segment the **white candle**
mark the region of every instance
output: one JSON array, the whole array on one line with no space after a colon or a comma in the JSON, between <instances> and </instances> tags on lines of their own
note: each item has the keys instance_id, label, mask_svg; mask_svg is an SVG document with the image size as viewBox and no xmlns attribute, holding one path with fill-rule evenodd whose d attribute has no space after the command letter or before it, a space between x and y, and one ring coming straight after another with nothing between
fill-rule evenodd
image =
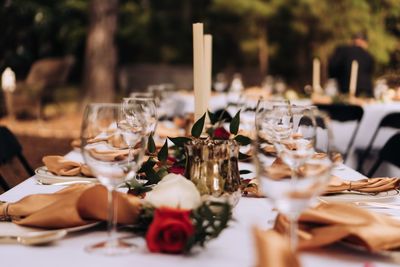
<instances>
[{"instance_id":1,"label":"white candle","mask_svg":"<svg viewBox=\"0 0 400 267\"><path fill-rule=\"evenodd\" d=\"M205 96L204 101L204 105L203 109L207 110L208 109L211 95L212 79L212 35L208 34L207 34L205 35L204 36L204 92Z\"/></svg>"},{"instance_id":2,"label":"white candle","mask_svg":"<svg viewBox=\"0 0 400 267\"><path fill-rule=\"evenodd\" d=\"M351 66L350 82L349 87L349 93L351 97L354 97L356 94L357 81L358 71L358 62L355 60L353 60Z\"/></svg>"},{"instance_id":3,"label":"white candle","mask_svg":"<svg viewBox=\"0 0 400 267\"><path fill-rule=\"evenodd\" d=\"M13 92L15 91L16 87L16 79L15 74L12 70L11 68L7 67L2 74L1 79L1 86L4 91Z\"/></svg>"},{"instance_id":4,"label":"white candle","mask_svg":"<svg viewBox=\"0 0 400 267\"><path fill-rule=\"evenodd\" d=\"M321 93L320 75L320 61L318 58L314 58L313 61L313 68L312 83L313 91L316 93Z\"/></svg>"},{"instance_id":5,"label":"white candle","mask_svg":"<svg viewBox=\"0 0 400 267\"><path fill-rule=\"evenodd\" d=\"M204 46L203 27L203 23L194 23L193 26L193 75L194 89L194 93L195 111L194 109L195 121L196 121L204 114L206 110L204 110L205 103L204 84Z\"/></svg>"}]
</instances>

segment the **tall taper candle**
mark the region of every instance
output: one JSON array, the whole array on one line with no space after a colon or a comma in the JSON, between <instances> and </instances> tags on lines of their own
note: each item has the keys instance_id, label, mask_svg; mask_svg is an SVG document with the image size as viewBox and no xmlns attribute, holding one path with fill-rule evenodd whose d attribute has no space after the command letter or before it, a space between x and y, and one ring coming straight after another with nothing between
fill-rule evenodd
<instances>
[{"instance_id":1,"label":"tall taper candle","mask_svg":"<svg viewBox=\"0 0 400 267\"><path fill-rule=\"evenodd\" d=\"M358 70L358 66L359 66L357 61L355 60L353 60L351 66L350 82L349 87L349 93L351 97L354 97L356 94L357 82Z\"/></svg>"},{"instance_id":2,"label":"tall taper candle","mask_svg":"<svg viewBox=\"0 0 400 267\"><path fill-rule=\"evenodd\" d=\"M194 93L195 111L194 109L195 121L196 121L206 112L205 107L204 78L204 44L203 27L203 23L194 23L193 26L193 73L194 89Z\"/></svg>"},{"instance_id":3,"label":"tall taper candle","mask_svg":"<svg viewBox=\"0 0 400 267\"><path fill-rule=\"evenodd\" d=\"M320 93L322 92L321 88L320 79L320 61L318 58L314 58L313 61L313 68L312 83L313 91L316 93Z\"/></svg>"},{"instance_id":4,"label":"tall taper candle","mask_svg":"<svg viewBox=\"0 0 400 267\"><path fill-rule=\"evenodd\" d=\"M204 35L204 80L205 106L202 108L208 109L211 95L212 79L212 35L208 34Z\"/></svg>"}]
</instances>

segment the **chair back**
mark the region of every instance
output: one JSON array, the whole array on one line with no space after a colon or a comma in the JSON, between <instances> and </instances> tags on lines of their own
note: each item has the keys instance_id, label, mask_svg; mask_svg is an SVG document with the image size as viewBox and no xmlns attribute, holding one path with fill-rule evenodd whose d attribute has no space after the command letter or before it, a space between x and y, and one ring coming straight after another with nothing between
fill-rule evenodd
<instances>
[{"instance_id":1,"label":"chair back","mask_svg":"<svg viewBox=\"0 0 400 267\"><path fill-rule=\"evenodd\" d=\"M361 121L364 112L362 107L357 105L337 104L317 104L318 109L328 113L332 120L339 121L339 122L356 121L357 123L356 127L353 132L350 139L343 157L345 161L353 144L358 131L359 126L359 122Z\"/></svg>"},{"instance_id":2,"label":"chair back","mask_svg":"<svg viewBox=\"0 0 400 267\"><path fill-rule=\"evenodd\" d=\"M71 68L73 64L74 60L72 57L67 57L65 58L47 58L36 61L31 67L28 76L26 80L26 84L30 86L38 87L42 88L56 86L60 85L66 82Z\"/></svg>"},{"instance_id":3,"label":"chair back","mask_svg":"<svg viewBox=\"0 0 400 267\"><path fill-rule=\"evenodd\" d=\"M0 126L0 165L2 165L8 162L22 153L22 147L15 136L14 135L9 129L3 126Z\"/></svg>"},{"instance_id":4,"label":"chair back","mask_svg":"<svg viewBox=\"0 0 400 267\"><path fill-rule=\"evenodd\" d=\"M391 113L387 115L381 120L372 137L366 149L359 158L357 167L357 171L362 172L363 172L363 168L362 168L365 161L369 155L377 135L382 127L388 127L398 129L400 129L400 112L395 112L397 113Z\"/></svg>"},{"instance_id":5,"label":"chair back","mask_svg":"<svg viewBox=\"0 0 400 267\"><path fill-rule=\"evenodd\" d=\"M332 120L334 120L342 122L351 121L355 121L359 122L360 121L362 117L364 112L362 107L356 105L336 104L319 104L317 105L318 109L322 110L328 113Z\"/></svg>"},{"instance_id":6,"label":"chair back","mask_svg":"<svg viewBox=\"0 0 400 267\"><path fill-rule=\"evenodd\" d=\"M0 125L0 166L5 165L10 162L15 158L19 160L25 170L30 176L34 176L34 171L27 161L22 152L22 147L17 139L13 133L6 127ZM10 187L4 178L0 173L0 185L4 190L8 190Z\"/></svg>"},{"instance_id":7,"label":"chair back","mask_svg":"<svg viewBox=\"0 0 400 267\"><path fill-rule=\"evenodd\" d=\"M385 116L381 121L379 127L389 127L393 128L400 129L400 112L395 112L397 113L391 113Z\"/></svg>"},{"instance_id":8,"label":"chair back","mask_svg":"<svg viewBox=\"0 0 400 267\"><path fill-rule=\"evenodd\" d=\"M400 158L398 154L400 150L400 133L397 133L389 139L380 152L380 156L382 160L386 161L400 168Z\"/></svg>"},{"instance_id":9,"label":"chair back","mask_svg":"<svg viewBox=\"0 0 400 267\"><path fill-rule=\"evenodd\" d=\"M372 177L381 164L381 163L385 161L390 163L400 168L400 158L398 155L398 151L400 151L400 133L396 133L398 134L393 135L386 143L382 149L379 154L378 160L375 163L371 169L368 174L368 177Z\"/></svg>"}]
</instances>

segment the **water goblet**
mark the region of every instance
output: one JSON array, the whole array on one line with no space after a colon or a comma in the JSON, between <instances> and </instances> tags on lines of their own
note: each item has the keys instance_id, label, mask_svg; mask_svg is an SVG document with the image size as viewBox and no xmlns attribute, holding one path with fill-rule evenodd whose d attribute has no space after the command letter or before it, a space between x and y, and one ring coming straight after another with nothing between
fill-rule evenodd
<instances>
[{"instance_id":1,"label":"water goblet","mask_svg":"<svg viewBox=\"0 0 400 267\"><path fill-rule=\"evenodd\" d=\"M133 177L140 166L143 160L147 140L145 137L144 125L139 125L135 128L120 127L126 119L123 113L121 104L101 103L87 105L84 113L81 132L81 149L84 161L101 184L106 187L108 194L108 237L106 241L86 247L86 252L110 255L126 254L130 252L136 247L118 239L116 235L117 213L116 201L114 201L115 191L117 187ZM128 142L135 149L127 149Z\"/></svg>"}]
</instances>

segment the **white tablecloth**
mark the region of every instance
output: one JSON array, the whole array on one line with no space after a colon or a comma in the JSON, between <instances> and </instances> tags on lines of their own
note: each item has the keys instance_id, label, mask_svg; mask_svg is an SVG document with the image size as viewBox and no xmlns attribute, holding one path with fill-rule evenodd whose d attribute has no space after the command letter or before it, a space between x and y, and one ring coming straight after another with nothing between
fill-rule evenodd
<instances>
[{"instance_id":1,"label":"white tablecloth","mask_svg":"<svg viewBox=\"0 0 400 267\"><path fill-rule=\"evenodd\" d=\"M101 229L88 230L69 235L64 239L50 246L40 247L29 247L16 244L0 245L0 258L1 266L38 266L42 267L83 266L116 266L120 267L127 266L153 266L174 267L178 266L193 267L213 266L218 267L226 266L233 267L249 267L254 266L255 253L251 233L251 227L255 224L264 228L270 227L276 215L271 206L266 199L242 198L234 210L234 216L236 220L232 222L230 227L223 232L219 238L210 242L205 249L199 249L189 256L154 254L147 252L143 240L138 238L129 240L140 245L137 252L130 255L110 257L89 254L84 251L84 246L104 240L106 233ZM309 267L335 267L340 266L353 267L361 267L367 262L373 262L377 266L396 266L395 259L359 252L341 247L330 247L332 248L301 253L302 266ZM61 189L61 186L49 186L37 185L34 178L30 178L19 185L1 195L0 200L12 202L18 200L27 195L37 193L51 193ZM348 179L361 179L362 175L344 166L334 171L335 175ZM77 159L78 155L73 152L67 156ZM395 214L400 216L400 211L391 211Z\"/></svg>"}]
</instances>

